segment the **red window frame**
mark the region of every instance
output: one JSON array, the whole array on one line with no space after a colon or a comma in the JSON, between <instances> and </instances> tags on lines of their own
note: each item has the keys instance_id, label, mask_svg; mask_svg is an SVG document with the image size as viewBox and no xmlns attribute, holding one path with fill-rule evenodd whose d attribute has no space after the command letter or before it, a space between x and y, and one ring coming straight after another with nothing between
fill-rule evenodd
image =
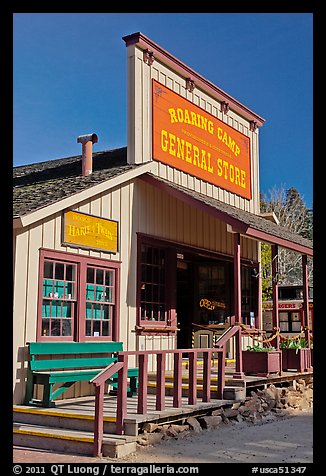
<instances>
[{"instance_id":1,"label":"red window frame","mask_svg":"<svg viewBox=\"0 0 326 476\"><path fill-rule=\"evenodd\" d=\"M174 289L175 291L175 273L174 273L176 258L176 251L166 243L162 241L142 234L138 234L138 263L137 308L137 323L136 330L138 335L167 335L176 333L176 315ZM148 247L164 252L164 283L160 281L156 284L164 286L164 304L165 320L154 320L144 319L142 304L148 304L153 307L153 305L159 305L162 301L153 297L149 299L144 300L142 295L145 291L142 289L143 285L152 283L143 279L144 265L142 258L142 246ZM152 270L156 270L162 265L153 263Z\"/></svg>"},{"instance_id":2,"label":"red window frame","mask_svg":"<svg viewBox=\"0 0 326 476\"><path fill-rule=\"evenodd\" d=\"M40 249L39 266L38 311L37 320L37 341L73 341L77 342L94 341L119 341L120 299L120 261L115 261L59 251L55 251L47 249ZM44 299L50 301L55 296L48 296L44 297L43 293L44 279L44 262L48 260L57 263L63 263L75 266L75 285L74 294L69 299L73 309L72 314L72 336L46 336L42 334L42 307ZM86 325L87 321L86 314L87 303L93 303L93 308L97 308L102 316L109 312L109 320L103 317L96 319L100 324L100 329L103 329L104 323L108 322L109 335L86 335ZM99 291L101 287L105 297L100 299L94 295L94 299L87 300L87 268L103 271L105 280L106 272L112 276L111 284L107 285L94 282L95 290ZM109 300L105 298L108 294L110 296ZM63 300L67 302L65 295ZM94 326L92 323L91 327L93 330ZM88 306L88 315L90 315Z\"/></svg>"}]
</instances>

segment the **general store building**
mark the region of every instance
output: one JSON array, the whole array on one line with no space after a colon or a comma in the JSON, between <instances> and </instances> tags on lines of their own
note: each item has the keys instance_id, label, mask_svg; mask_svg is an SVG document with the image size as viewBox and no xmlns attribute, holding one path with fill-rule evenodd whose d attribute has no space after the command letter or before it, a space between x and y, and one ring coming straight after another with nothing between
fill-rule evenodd
<instances>
[{"instance_id":1,"label":"general store building","mask_svg":"<svg viewBox=\"0 0 326 476\"><path fill-rule=\"evenodd\" d=\"M304 270L307 256L313 255L311 242L282 228L269 217L261 216L259 202L259 131L265 120L186 65L141 33L124 36L128 59L128 144L120 149L98 151L101 139L93 131L82 131L76 142L76 156L16 167L14 171L14 322L13 365L14 403L23 403L28 355L26 343L37 341L91 341L122 340L125 350L167 349L214 346L214 336L236 321L262 329L260 281L252 270L260 267L260 241L271 243L275 254L279 245L302 253ZM66 393L68 397L88 395L92 388L84 382L77 384ZM229 356L235 351L230 345Z\"/></svg>"}]
</instances>

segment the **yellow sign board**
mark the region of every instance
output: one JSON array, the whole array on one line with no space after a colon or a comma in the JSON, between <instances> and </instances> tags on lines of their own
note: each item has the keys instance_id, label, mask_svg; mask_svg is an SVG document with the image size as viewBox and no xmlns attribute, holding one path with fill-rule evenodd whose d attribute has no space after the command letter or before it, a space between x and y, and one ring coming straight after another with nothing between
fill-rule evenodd
<instances>
[{"instance_id":1,"label":"yellow sign board","mask_svg":"<svg viewBox=\"0 0 326 476\"><path fill-rule=\"evenodd\" d=\"M115 253L118 251L118 222L116 221L103 218L79 212L72 211L68 211L64 214L63 235L63 244L90 249L98 249Z\"/></svg>"}]
</instances>

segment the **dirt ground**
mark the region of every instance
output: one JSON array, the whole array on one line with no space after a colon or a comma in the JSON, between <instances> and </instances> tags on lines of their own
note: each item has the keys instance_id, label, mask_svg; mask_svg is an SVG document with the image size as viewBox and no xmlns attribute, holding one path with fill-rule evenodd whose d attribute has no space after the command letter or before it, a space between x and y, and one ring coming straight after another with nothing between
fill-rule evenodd
<instances>
[{"instance_id":1,"label":"dirt ground","mask_svg":"<svg viewBox=\"0 0 326 476\"><path fill-rule=\"evenodd\" d=\"M166 463L170 464L197 463L313 463L313 409L305 411L294 411L282 418L259 425L249 425L245 423L235 423L221 426L213 430L204 430L197 434L193 433L185 438L167 439L154 446L141 447L133 454L121 459L101 458L93 458L76 455L61 454L24 448L15 447L13 453L13 463L96 463L113 462L118 464L123 463Z\"/></svg>"}]
</instances>

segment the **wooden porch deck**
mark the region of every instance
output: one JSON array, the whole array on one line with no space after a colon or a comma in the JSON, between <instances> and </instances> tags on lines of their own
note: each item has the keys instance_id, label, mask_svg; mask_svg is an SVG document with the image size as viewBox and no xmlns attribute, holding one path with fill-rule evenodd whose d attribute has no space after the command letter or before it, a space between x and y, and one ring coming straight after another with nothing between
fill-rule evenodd
<instances>
[{"instance_id":1,"label":"wooden porch deck","mask_svg":"<svg viewBox=\"0 0 326 476\"><path fill-rule=\"evenodd\" d=\"M166 393L164 410L156 410L156 394L155 381L156 373L148 374L147 414L139 414L137 410L138 396L127 397L127 411L125 419L125 435L137 435L143 422L159 422L178 421L186 418L191 415L206 414L211 410L234 403L235 398L218 399L214 397L214 390L217 384L214 374L218 372L212 366L211 379L211 398L209 402L200 401L201 379L199 374L197 381L197 393L199 397L196 404L190 405L187 398L188 380L187 369L183 369L183 386L182 405L178 408L173 407L173 374L166 373ZM14 405L14 414L27 414L40 417L50 416L63 419L75 419L94 422L95 408L95 396L87 396L66 400L57 400L55 408L46 408L34 406ZM233 378L235 369L227 365L225 377L225 388L243 390L238 395L242 401L252 390L265 387L270 384L279 385L289 383L294 380L311 378L313 372L284 371L279 375L273 375L268 377L246 376L241 379ZM103 410L104 422L108 428L112 422L112 430L116 421L117 396L106 394L104 398L104 406ZM171 395L168 394L171 389Z\"/></svg>"},{"instance_id":2,"label":"wooden porch deck","mask_svg":"<svg viewBox=\"0 0 326 476\"><path fill-rule=\"evenodd\" d=\"M280 375L266 377L246 376L242 379L232 378L236 370L227 364L225 378L225 389L230 391L231 398L218 399L213 397L217 387L217 370L213 366L211 370L211 398L205 402L201 401L200 393L202 388L200 370L197 379L197 399L196 404L190 406L187 395L188 381L188 372L185 365L182 370L182 389L181 406L176 409L173 405L173 373L167 372L165 378L165 410L156 410L156 400L155 373L148 373L147 411L143 414L138 413L138 395L127 398L126 414L124 420L124 435L116 435L116 426L117 396L105 394L103 409L103 456L120 457L136 451L136 443L138 435L142 432L142 427L145 422L159 423L176 422L184 422L189 416L203 416L209 414L213 410L223 407L229 407L237 400L244 400L251 390L263 388L272 383L276 385L289 384L294 380L311 378L314 372L295 372L285 371ZM19 445L63 451L72 453L93 454L94 442L95 414L95 395L66 400L57 400L55 408L47 408L34 406L18 405L13 406L14 434L14 443Z\"/></svg>"}]
</instances>

